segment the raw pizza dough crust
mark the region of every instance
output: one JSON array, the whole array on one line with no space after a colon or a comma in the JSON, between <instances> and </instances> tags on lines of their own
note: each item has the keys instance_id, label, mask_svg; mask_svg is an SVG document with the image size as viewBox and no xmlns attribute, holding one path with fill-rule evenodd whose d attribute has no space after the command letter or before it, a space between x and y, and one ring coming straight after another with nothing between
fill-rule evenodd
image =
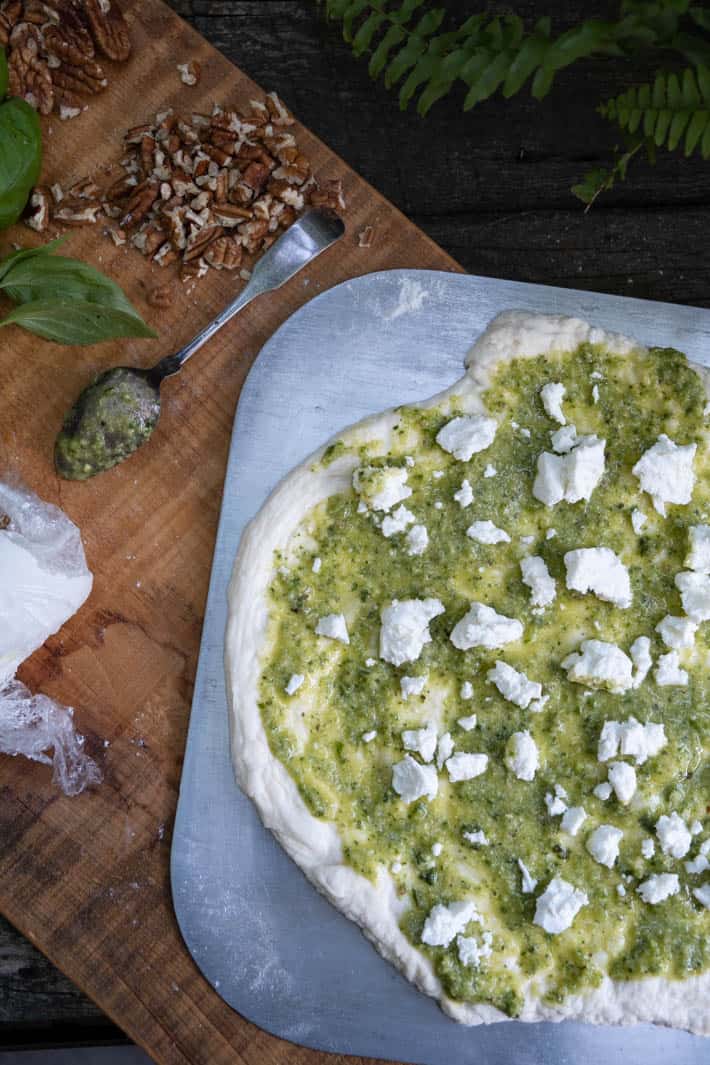
<instances>
[{"instance_id":1,"label":"raw pizza dough crust","mask_svg":"<svg viewBox=\"0 0 710 1065\"><path fill-rule=\"evenodd\" d=\"M398 924L405 904L397 898L393 877L381 866L375 885L343 862L340 839L335 825L312 817L291 776L270 750L258 707L258 688L268 620L267 592L273 576L273 552L286 546L308 511L331 495L348 489L359 459L348 453L325 468L317 466L331 440L294 469L276 488L242 535L229 589L229 616L225 645L225 663L231 727L231 749L238 784L255 804L262 820L317 889L346 916L357 923L378 951L423 992L438 999L445 1013L466 1026L511 1020L506 1014L485 1003L462 1003L447 998L429 960L402 933ZM656 1023L710 1036L710 976L710 972L680 981L652 977L639 981L618 982L606 977L598 988L569 997L559 1005L545 1004L528 987L519 1020L529 1022L571 1019L597 1024L622 1025ZM610 333L577 318L508 311L496 316L465 358L466 374L445 391L412 407L449 409L452 398L464 413L485 413L481 397L499 363L518 357L575 350L581 343L601 344L614 353L625 354L645 347L624 335ZM377 440L386 454L397 415L390 409L339 432L335 438L349 444ZM693 363L710 395L710 371Z\"/></svg>"}]
</instances>

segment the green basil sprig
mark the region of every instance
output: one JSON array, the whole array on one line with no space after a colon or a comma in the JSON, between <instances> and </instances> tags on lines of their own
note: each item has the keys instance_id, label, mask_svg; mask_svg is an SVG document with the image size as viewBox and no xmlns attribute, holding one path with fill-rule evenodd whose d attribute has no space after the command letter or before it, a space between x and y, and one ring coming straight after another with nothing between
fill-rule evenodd
<instances>
[{"instance_id":1,"label":"green basil sprig","mask_svg":"<svg viewBox=\"0 0 710 1065\"><path fill-rule=\"evenodd\" d=\"M40 248L20 250L0 262L0 290L18 305L0 323L0 327L16 324L43 338L64 344L87 345L114 338L133 337L154 337L158 335L145 322L126 296L120 286L88 264L78 260L52 255L60 242L54 241Z\"/></svg>"},{"instance_id":2,"label":"green basil sprig","mask_svg":"<svg viewBox=\"0 0 710 1065\"><path fill-rule=\"evenodd\" d=\"M18 220L25 207L32 189L39 179L42 160L42 141L39 117L32 107L20 98L12 98L0 104L0 229L6 228Z\"/></svg>"}]
</instances>

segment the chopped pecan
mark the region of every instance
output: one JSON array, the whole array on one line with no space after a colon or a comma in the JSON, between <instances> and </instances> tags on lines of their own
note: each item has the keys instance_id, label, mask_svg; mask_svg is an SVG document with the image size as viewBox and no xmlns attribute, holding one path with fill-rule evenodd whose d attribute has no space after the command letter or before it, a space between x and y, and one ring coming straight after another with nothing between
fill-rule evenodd
<instances>
[{"instance_id":1,"label":"chopped pecan","mask_svg":"<svg viewBox=\"0 0 710 1065\"><path fill-rule=\"evenodd\" d=\"M145 226L132 238L132 242L142 253L148 257L152 257L155 252L165 243L166 234L163 228L154 223L150 223Z\"/></svg>"},{"instance_id":2,"label":"chopped pecan","mask_svg":"<svg viewBox=\"0 0 710 1065\"><path fill-rule=\"evenodd\" d=\"M152 137L152 130L153 128L150 124L146 124L130 128L124 136L124 142L127 146L140 145L144 136L148 135Z\"/></svg>"},{"instance_id":3,"label":"chopped pecan","mask_svg":"<svg viewBox=\"0 0 710 1065\"><path fill-rule=\"evenodd\" d=\"M272 92L266 95L266 105L272 124L276 126L289 126L293 125L295 120L276 93Z\"/></svg>"},{"instance_id":4,"label":"chopped pecan","mask_svg":"<svg viewBox=\"0 0 710 1065\"><path fill-rule=\"evenodd\" d=\"M110 203L114 203L124 198L132 192L137 184L137 179L135 175L131 174L126 174L115 181L109 188L105 194L105 199Z\"/></svg>"},{"instance_id":5,"label":"chopped pecan","mask_svg":"<svg viewBox=\"0 0 710 1065\"><path fill-rule=\"evenodd\" d=\"M156 140L149 132L142 136L140 143L140 157L143 174L147 177L151 174L154 164L154 156L156 145Z\"/></svg>"},{"instance_id":6,"label":"chopped pecan","mask_svg":"<svg viewBox=\"0 0 710 1065\"><path fill-rule=\"evenodd\" d=\"M310 176L310 164L307 158L295 148L283 149L280 155L281 165L273 172L276 179L284 180L292 184L300 185Z\"/></svg>"},{"instance_id":7,"label":"chopped pecan","mask_svg":"<svg viewBox=\"0 0 710 1065\"><path fill-rule=\"evenodd\" d=\"M243 258L243 251L241 246L233 237L222 236L210 244L205 253L204 258L209 265L216 269L234 270L240 266Z\"/></svg>"},{"instance_id":8,"label":"chopped pecan","mask_svg":"<svg viewBox=\"0 0 710 1065\"><path fill-rule=\"evenodd\" d=\"M344 210L346 206L342 191L342 182L340 179L324 181L322 187L315 186L311 191L309 198L311 205L324 207L335 211Z\"/></svg>"},{"instance_id":9,"label":"chopped pecan","mask_svg":"<svg viewBox=\"0 0 710 1065\"><path fill-rule=\"evenodd\" d=\"M64 201L63 205L55 210L54 215L54 219L60 222L64 225L72 226L78 226L86 224L95 224L98 220L98 215L101 209L101 205L81 202L68 202Z\"/></svg>"},{"instance_id":10,"label":"chopped pecan","mask_svg":"<svg viewBox=\"0 0 710 1065\"><path fill-rule=\"evenodd\" d=\"M192 88L197 85L201 76L201 65L195 60L191 60L184 64L178 64L177 69L180 74L180 79L182 83Z\"/></svg>"},{"instance_id":11,"label":"chopped pecan","mask_svg":"<svg viewBox=\"0 0 710 1065\"><path fill-rule=\"evenodd\" d=\"M210 226L206 226L190 235L183 257L183 261L187 263L195 259L202 257L209 245L223 234L223 226L215 225Z\"/></svg>"},{"instance_id":12,"label":"chopped pecan","mask_svg":"<svg viewBox=\"0 0 710 1065\"><path fill-rule=\"evenodd\" d=\"M260 193L267 183L271 172L271 168L263 163L254 161L248 164L242 175L242 179L243 183L253 190L256 194Z\"/></svg>"},{"instance_id":13,"label":"chopped pecan","mask_svg":"<svg viewBox=\"0 0 710 1065\"><path fill-rule=\"evenodd\" d=\"M268 234L268 221L261 219L254 219L254 220L242 223L238 228L238 232L243 246L249 254L253 254L258 250L261 240Z\"/></svg>"},{"instance_id":14,"label":"chopped pecan","mask_svg":"<svg viewBox=\"0 0 710 1065\"><path fill-rule=\"evenodd\" d=\"M202 147L206 155L207 155L220 166L223 166L230 161L231 153L224 149L209 143L204 143Z\"/></svg>"},{"instance_id":15,"label":"chopped pecan","mask_svg":"<svg viewBox=\"0 0 710 1065\"><path fill-rule=\"evenodd\" d=\"M86 177L75 183L68 189L68 195L80 199L88 199L93 201L97 201L101 194L101 190L92 178Z\"/></svg>"},{"instance_id":16,"label":"chopped pecan","mask_svg":"<svg viewBox=\"0 0 710 1065\"><path fill-rule=\"evenodd\" d=\"M48 187L44 186L37 186L32 192L30 199L31 212L26 219L28 225L39 233L43 232L48 228L51 216L52 195Z\"/></svg>"},{"instance_id":17,"label":"chopped pecan","mask_svg":"<svg viewBox=\"0 0 710 1065\"><path fill-rule=\"evenodd\" d=\"M159 194L159 186L157 182L148 180L136 186L126 204L125 213L120 223L120 228L131 228L139 224L145 218Z\"/></svg>"},{"instance_id":18,"label":"chopped pecan","mask_svg":"<svg viewBox=\"0 0 710 1065\"><path fill-rule=\"evenodd\" d=\"M84 0L84 6L94 39L101 53L109 59L118 62L122 62L128 59L131 53L131 43L129 29L117 0Z\"/></svg>"},{"instance_id":19,"label":"chopped pecan","mask_svg":"<svg viewBox=\"0 0 710 1065\"><path fill-rule=\"evenodd\" d=\"M366 225L357 235L357 245L361 248L369 248L372 246L374 234L374 228L370 225Z\"/></svg>"},{"instance_id":20,"label":"chopped pecan","mask_svg":"<svg viewBox=\"0 0 710 1065\"><path fill-rule=\"evenodd\" d=\"M213 212L216 218L224 225L230 227L235 226L246 220L250 220L253 216L253 212L245 208L229 202L225 203L215 203L213 206Z\"/></svg>"},{"instance_id":21,"label":"chopped pecan","mask_svg":"<svg viewBox=\"0 0 710 1065\"><path fill-rule=\"evenodd\" d=\"M169 242L165 242L158 250L153 257L153 261L162 267L169 265L177 261L179 257L178 253Z\"/></svg>"}]
</instances>

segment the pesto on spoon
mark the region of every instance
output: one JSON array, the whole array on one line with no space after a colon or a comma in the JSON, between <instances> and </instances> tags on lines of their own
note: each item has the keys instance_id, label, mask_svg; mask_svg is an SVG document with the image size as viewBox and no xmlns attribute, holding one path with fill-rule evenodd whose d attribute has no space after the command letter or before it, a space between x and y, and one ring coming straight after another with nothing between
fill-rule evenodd
<instances>
[{"instance_id":1,"label":"pesto on spoon","mask_svg":"<svg viewBox=\"0 0 710 1065\"><path fill-rule=\"evenodd\" d=\"M233 302L182 350L163 359L151 369L119 367L104 372L83 391L67 415L55 445L55 463L58 474L68 480L86 480L120 463L148 441L158 422L161 407L160 386L164 379L177 373L189 358L244 306L257 296L280 287L304 266L341 237L345 226L338 217L324 210L312 209L306 213L281 236L255 265L250 281Z\"/></svg>"}]
</instances>

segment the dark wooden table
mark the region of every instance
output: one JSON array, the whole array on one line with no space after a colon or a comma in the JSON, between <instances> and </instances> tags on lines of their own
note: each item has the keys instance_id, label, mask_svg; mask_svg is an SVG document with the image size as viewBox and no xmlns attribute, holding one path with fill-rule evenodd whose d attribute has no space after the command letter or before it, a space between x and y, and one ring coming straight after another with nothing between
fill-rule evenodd
<instances>
[{"instance_id":1,"label":"dark wooden table","mask_svg":"<svg viewBox=\"0 0 710 1065\"><path fill-rule=\"evenodd\" d=\"M440 102L424 121L411 110L401 114L394 97L369 79L365 62L353 60L336 27L328 25L313 0L171 0L175 9L261 85L278 90L300 119L472 273L565 286L710 307L710 258L707 247L710 224L710 165L662 153L655 167L639 159L627 184L604 196L587 215L569 189L587 169L609 163L615 133L594 111L598 101L622 90L629 76L647 81L650 68L611 61L585 62L560 75L550 96L540 105L524 94L510 101L493 100L464 115L461 93ZM123 1035L19 934L0 918L0 1047L118 1042ZM519 1L499 8L513 8L529 22L543 14L558 14L554 24L562 28L582 17L611 17L617 4ZM448 7L463 18L481 5L448 0Z\"/></svg>"}]
</instances>

